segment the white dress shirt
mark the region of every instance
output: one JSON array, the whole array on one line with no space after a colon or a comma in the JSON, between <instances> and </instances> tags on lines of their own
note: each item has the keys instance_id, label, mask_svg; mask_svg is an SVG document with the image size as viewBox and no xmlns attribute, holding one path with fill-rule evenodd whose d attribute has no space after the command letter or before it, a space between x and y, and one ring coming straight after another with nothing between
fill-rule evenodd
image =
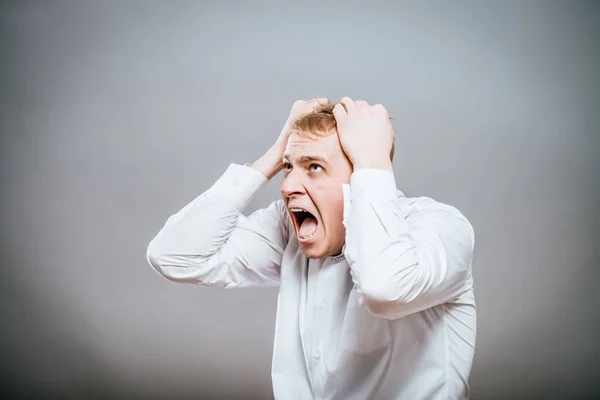
<instances>
[{"instance_id":1,"label":"white dress shirt","mask_svg":"<svg viewBox=\"0 0 600 400\"><path fill-rule=\"evenodd\" d=\"M471 267L474 242L472 225L457 209L427 197L407 198L397 188L392 171L361 169L352 173L349 186L344 184L344 224L346 228L346 242L340 255L319 259L307 259L299 249L294 230L282 199L246 217L242 212L252 198L267 182L267 178L253 168L232 164L213 186L171 217L148 246L147 259L156 271L170 280L224 288L279 285L272 368L273 395L278 399L464 399L469 397L468 379L474 354L476 334L476 312Z\"/></svg>"}]
</instances>

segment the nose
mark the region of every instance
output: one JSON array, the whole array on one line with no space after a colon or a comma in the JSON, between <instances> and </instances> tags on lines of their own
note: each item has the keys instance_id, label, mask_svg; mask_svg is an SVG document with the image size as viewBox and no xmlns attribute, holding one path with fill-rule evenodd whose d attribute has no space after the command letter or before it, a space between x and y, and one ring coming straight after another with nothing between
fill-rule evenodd
<instances>
[{"instance_id":1,"label":"nose","mask_svg":"<svg viewBox=\"0 0 600 400\"><path fill-rule=\"evenodd\" d=\"M306 190L303 183L301 172L298 168L289 172L283 179L280 189L281 193L284 198L289 198L293 196L302 195L306 193Z\"/></svg>"}]
</instances>

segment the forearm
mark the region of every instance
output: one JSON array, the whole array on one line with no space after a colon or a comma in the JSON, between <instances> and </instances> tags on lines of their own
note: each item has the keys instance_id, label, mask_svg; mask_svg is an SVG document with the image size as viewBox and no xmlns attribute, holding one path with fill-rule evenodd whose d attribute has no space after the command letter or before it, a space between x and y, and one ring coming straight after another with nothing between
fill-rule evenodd
<instances>
[{"instance_id":1,"label":"forearm","mask_svg":"<svg viewBox=\"0 0 600 400\"><path fill-rule=\"evenodd\" d=\"M456 209L428 198L412 199L410 206L406 199L400 200L397 194L393 177L382 172L354 178L353 200L347 223L347 253L357 288L361 291L364 304L374 314L390 318L398 318L446 302L466 290L466 282L473 250L473 233L471 225Z\"/></svg>"},{"instance_id":2,"label":"forearm","mask_svg":"<svg viewBox=\"0 0 600 400\"><path fill-rule=\"evenodd\" d=\"M380 170L365 170L353 173L351 180L351 201L346 202L348 206L346 228L346 250L356 286L367 299L373 299L381 297L382 282L389 282L395 272L401 273L413 263L407 256L414 247L410 240L408 224L402 217L393 175ZM390 267L393 261L388 259L390 245L395 253L402 254L402 265L395 264L394 273Z\"/></svg>"},{"instance_id":3,"label":"forearm","mask_svg":"<svg viewBox=\"0 0 600 400\"><path fill-rule=\"evenodd\" d=\"M219 246L223 244L232 230L239 215L254 195L267 182L264 177L255 173L243 174L243 167L236 165L231 165L228 169L214 185L168 219L164 226L150 243L147 250L148 259L156 269L167 256L172 263L172 255L176 255L178 260L184 265L188 260L196 258L208 258L218 250Z\"/></svg>"}]
</instances>

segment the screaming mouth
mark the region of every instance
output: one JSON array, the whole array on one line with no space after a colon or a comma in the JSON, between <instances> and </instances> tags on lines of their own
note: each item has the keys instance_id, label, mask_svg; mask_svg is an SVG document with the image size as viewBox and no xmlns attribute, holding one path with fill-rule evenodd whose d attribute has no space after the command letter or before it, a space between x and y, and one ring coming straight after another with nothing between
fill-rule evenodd
<instances>
[{"instance_id":1,"label":"screaming mouth","mask_svg":"<svg viewBox=\"0 0 600 400\"><path fill-rule=\"evenodd\" d=\"M314 215L307 211L301 208L289 208L290 211L294 218L295 225L297 234L300 239L305 240L312 238L315 234L317 229L318 222Z\"/></svg>"}]
</instances>

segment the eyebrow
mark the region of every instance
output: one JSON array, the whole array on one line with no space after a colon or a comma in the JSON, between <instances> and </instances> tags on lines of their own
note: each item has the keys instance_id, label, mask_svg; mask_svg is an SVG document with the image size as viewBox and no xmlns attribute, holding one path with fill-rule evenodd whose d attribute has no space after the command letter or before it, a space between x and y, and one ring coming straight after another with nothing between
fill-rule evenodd
<instances>
[{"instance_id":1,"label":"eyebrow","mask_svg":"<svg viewBox=\"0 0 600 400\"><path fill-rule=\"evenodd\" d=\"M326 159L320 156L314 155L307 155L299 157L298 161L301 163L305 163L317 161L328 165L328 163ZM284 160L282 161L289 161L289 157L288 155L284 155L282 159Z\"/></svg>"}]
</instances>

